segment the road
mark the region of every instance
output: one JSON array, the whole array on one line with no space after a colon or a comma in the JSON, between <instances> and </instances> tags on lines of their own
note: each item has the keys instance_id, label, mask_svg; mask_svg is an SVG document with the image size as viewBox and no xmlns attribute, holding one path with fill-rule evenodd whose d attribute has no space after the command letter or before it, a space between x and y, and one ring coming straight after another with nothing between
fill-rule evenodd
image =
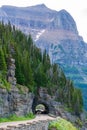
<instances>
[{"instance_id":1,"label":"road","mask_svg":"<svg viewBox=\"0 0 87 130\"><path fill-rule=\"evenodd\" d=\"M44 121L45 120L49 120L47 119L52 120L56 119L54 118L56 117L52 117L47 115L36 115L36 117L35 118L31 120L21 121L10 122L0 123L0 128L7 128L7 126L19 126L17 125L22 124L33 123L35 120L37 122L43 120Z\"/></svg>"}]
</instances>

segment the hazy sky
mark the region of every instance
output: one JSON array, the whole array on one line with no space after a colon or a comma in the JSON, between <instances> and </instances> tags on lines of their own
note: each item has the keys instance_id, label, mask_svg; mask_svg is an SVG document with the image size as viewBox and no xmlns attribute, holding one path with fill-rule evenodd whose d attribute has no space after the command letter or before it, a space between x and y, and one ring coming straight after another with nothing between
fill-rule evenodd
<instances>
[{"instance_id":1,"label":"hazy sky","mask_svg":"<svg viewBox=\"0 0 87 130\"><path fill-rule=\"evenodd\" d=\"M24 7L34 5L43 3L48 7L52 9L54 9L58 11L62 9L66 9L73 17L76 22L79 33L79 34L85 39L83 40L87 42L87 3L86 5L87 1L87 0L0 0L0 6L5 5L9 5L20 6Z\"/></svg>"}]
</instances>

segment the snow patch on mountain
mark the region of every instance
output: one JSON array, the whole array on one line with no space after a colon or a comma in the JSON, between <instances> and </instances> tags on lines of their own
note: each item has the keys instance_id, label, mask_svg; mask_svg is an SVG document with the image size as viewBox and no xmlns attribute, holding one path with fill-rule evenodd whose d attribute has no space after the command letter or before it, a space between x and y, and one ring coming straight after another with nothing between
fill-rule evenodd
<instances>
[{"instance_id":1,"label":"snow patch on mountain","mask_svg":"<svg viewBox=\"0 0 87 130\"><path fill-rule=\"evenodd\" d=\"M37 33L35 41L36 42L45 31L45 29L41 30L41 31Z\"/></svg>"}]
</instances>

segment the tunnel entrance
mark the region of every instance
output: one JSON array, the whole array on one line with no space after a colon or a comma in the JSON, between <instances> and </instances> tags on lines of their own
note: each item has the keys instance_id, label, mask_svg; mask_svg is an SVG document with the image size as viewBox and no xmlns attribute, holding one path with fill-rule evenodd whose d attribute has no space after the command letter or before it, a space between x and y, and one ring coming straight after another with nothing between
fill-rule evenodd
<instances>
[{"instance_id":1,"label":"tunnel entrance","mask_svg":"<svg viewBox=\"0 0 87 130\"><path fill-rule=\"evenodd\" d=\"M47 103L40 100L41 101L36 100L36 98L35 98L32 105L32 110L34 114L48 114L49 112L49 107Z\"/></svg>"},{"instance_id":2,"label":"tunnel entrance","mask_svg":"<svg viewBox=\"0 0 87 130\"><path fill-rule=\"evenodd\" d=\"M38 104L35 108L35 114L48 114L49 112L49 110L47 106L43 104Z\"/></svg>"}]
</instances>

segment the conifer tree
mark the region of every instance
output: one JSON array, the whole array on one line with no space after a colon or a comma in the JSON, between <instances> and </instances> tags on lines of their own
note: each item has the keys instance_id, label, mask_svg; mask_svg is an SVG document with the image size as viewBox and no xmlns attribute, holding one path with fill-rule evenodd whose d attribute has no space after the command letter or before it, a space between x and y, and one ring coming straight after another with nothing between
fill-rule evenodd
<instances>
[{"instance_id":1,"label":"conifer tree","mask_svg":"<svg viewBox=\"0 0 87 130\"><path fill-rule=\"evenodd\" d=\"M6 63L4 55L2 48L1 46L0 48L0 71L6 71L7 69Z\"/></svg>"},{"instance_id":2,"label":"conifer tree","mask_svg":"<svg viewBox=\"0 0 87 130\"><path fill-rule=\"evenodd\" d=\"M72 100L72 104L71 102L73 110L75 113L75 114L79 116L82 111L83 102L82 99L81 90L79 89L74 88L73 96Z\"/></svg>"},{"instance_id":3,"label":"conifer tree","mask_svg":"<svg viewBox=\"0 0 87 130\"><path fill-rule=\"evenodd\" d=\"M35 73L35 81L37 85L37 87L43 87L41 86L46 87L47 79L47 77L45 73L44 74L43 66L42 62L38 67Z\"/></svg>"}]
</instances>

